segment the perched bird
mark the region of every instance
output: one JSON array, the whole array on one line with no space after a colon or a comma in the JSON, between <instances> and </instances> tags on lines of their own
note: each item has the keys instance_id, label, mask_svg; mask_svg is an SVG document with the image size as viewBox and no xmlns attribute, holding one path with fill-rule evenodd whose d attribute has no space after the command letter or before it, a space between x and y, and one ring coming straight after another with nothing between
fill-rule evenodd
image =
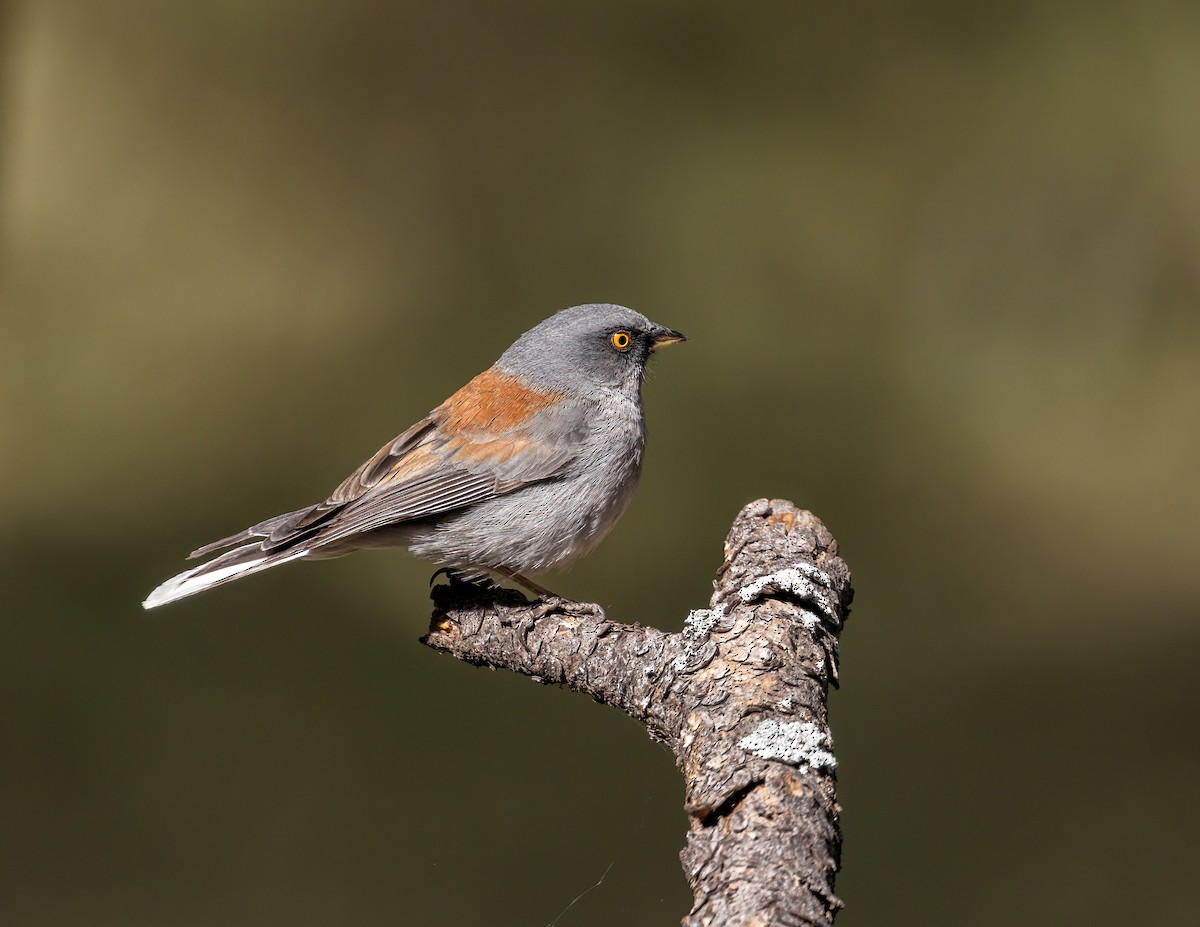
<instances>
[{"instance_id":1,"label":"perched bird","mask_svg":"<svg viewBox=\"0 0 1200 927\"><path fill-rule=\"evenodd\" d=\"M291 560L332 558L363 548L406 548L467 580L480 581L492 573L508 577L541 596L549 593L523 575L565 566L596 547L626 508L639 480L646 437L640 388L651 352L686 338L626 307L591 303L562 310L523 334L495 362L426 416L383 447L337 487L326 501L272 518L192 552L191 559L228 551L161 584L142 604L150 609Z\"/></svg>"}]
</instances>

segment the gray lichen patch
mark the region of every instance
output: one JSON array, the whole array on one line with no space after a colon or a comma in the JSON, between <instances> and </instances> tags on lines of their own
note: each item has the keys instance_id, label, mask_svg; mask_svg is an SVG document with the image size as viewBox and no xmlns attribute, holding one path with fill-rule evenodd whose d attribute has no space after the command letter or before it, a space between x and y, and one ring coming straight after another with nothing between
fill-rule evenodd
<instances>
[{"instance_id":1,"label":"gray lichen patch","mask_svg":"<svg viewBox=\"0 0 1200 927\"><path fill-rule=\"evenodd\" d=\"M832 745L827 732L816 724L809 722L781 722L773 718L768 718L760 723L755 730L737 742L739 747L763 759L776 759L797 766L836 769L837 761L831 750Z\"/></svg>"},{"instance_id":2,"label":"gray lichen patch","mask_svg":"<svg viewBox=\"0 0 1200 927\"><path fill-rule=\"evenodd\" d=\"M687 638L698 640L703 640L707 638L712 629L719 620L725 616L725 607L721 604L712 609L695 609L690 611L685 620L682 635Z\"/></svg>"},{"instance_id":3,"label":"gray lichen patch","mask_svg":"<svg viewBox=\"0 0 1200 927\"><path fill-rule=\"evenodd\" d=\"M681 672L694 672L711 659L712 654L706 651L712 629L727 613L723 605L718 605L711 609L696 609L689 612L680 635L683 645L683 651L674 662L674 670ZM710 647L708 651L714 650Z\"/></svg>"},{"instance_id":4,"label":"gray lichen patch","mask_svg":"<svg viewBox=\"0 0 1200 927\"><path fill-rule=\"evenodd\" d=\"M837 621L837 610L822 586L828 588L831 584L830 576L810 565L800 564L764 576L738 589L738 596L745 604L753 601L768 591L782 592L793 596L802 601L809 602L816 606L831 620ZM805 627L811 630L819 624L819 619L810 613L801 611L798 616Z\"/></svg>"}]
</instances>

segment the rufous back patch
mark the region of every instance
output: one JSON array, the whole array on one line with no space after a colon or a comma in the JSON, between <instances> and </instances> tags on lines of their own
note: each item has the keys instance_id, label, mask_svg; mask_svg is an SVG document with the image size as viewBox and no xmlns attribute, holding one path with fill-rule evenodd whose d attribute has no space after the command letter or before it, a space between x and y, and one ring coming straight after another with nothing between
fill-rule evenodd
<instances>
[{"instance_id":1,"label":"rufous back patch","mask_svg":"<svg viewBox=\"0 0 1200 927\"><path fill-rule=\"evenodd\" d=\"M490 369L478 375L444 402L434 413L442 427L444 434L461 435L469 440L473 431L496 432L505 432L519 429L536 413L553 405L562 398L560 393L530 389L514 376Z\"/></svg>"}]
</instances>

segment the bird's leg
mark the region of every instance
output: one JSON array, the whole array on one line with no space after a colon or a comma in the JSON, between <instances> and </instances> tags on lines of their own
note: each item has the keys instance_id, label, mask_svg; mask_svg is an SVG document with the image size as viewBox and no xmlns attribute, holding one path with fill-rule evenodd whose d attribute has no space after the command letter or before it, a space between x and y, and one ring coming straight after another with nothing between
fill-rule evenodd
<instances>
[{"instance_id":1,"label":"bird's leg","mask_svg":"<svg viewBox=\"0 0 1200 927\"><path fill-rule=\"evenodd\" d=\"M554 600L565 601L563 597L543 587L512 569L500 566L490 568L495 572L510 579L542 600Z\"/></svg>"},{"instance_id":2,"label":"bird's leg","mask_svg":"<svg viewBox=\"0 0 1200 927\"><path fill-rule=\"evenodd\" d=\"M576 602L543 587L512 569L505 567L491 567L493 571L506 577L536 595L542 606L540 615L552 611L570 615L598 615L602 620L606 619L604 609L596 604Z\"/></svg>"}]
</instances>

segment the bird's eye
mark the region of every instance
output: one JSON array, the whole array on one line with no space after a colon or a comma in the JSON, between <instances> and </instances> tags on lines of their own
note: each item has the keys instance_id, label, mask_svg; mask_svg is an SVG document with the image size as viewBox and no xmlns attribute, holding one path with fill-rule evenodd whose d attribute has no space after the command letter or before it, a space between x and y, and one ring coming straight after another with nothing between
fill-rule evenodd
<instances>
[{"instance_id":1,"label":"bird's eye","mask_svg":"<svg viewBox=\"0 0 1200 927\"><path fill-rule=\"evenodd\" d=\"M631 337L628 331L618 331L611 334L610 341L614 348L623 352L628 350L631 345Z\"/></svg>"}]
</instances>

